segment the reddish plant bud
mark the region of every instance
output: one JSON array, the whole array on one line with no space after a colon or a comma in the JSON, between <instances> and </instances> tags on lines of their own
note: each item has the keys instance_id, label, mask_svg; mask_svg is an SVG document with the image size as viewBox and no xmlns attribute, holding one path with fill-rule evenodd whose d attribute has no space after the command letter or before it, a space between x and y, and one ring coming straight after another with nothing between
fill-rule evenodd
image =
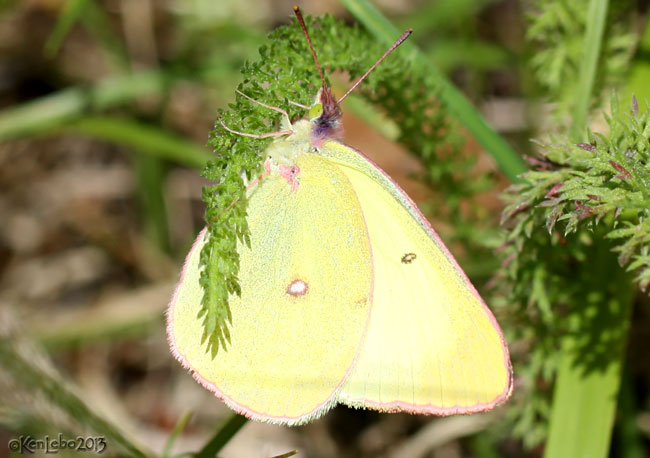
<instances>
[{"instance_id":1,"label":"reddish plant bud","mask_svg":"<svg viewBox=\"0 0 650 458\"><path fill-rule=\"evenodd\" d=\"M591 208L587 206L586 206L581 202L577 201L576 204L576 208L578 211L578 218L581 220L586 218L592 216L593 213Z\"/></svg>"},{"instance_id":2,"label":"reddish plant bud","mask_svg":"<svg viewBox=\"0 0 650 458\"><path fill-rule=\"evenodd\" d=\"M564 183L559 183L555 185L547 192L548 193L544 196L547 198L549 198L557 194L557 193Z\"/></svg>"},{"instance_id":3,"label":"reddish plant bud","mask_svg":"<svg viewBox=\"0 0 650 458\"><path fill-rule=\"evenodd\" d=\"M534 157L526 157L525 160L530 164L537 167L537 168L542 170L546 170L552 167L553 164L549 163L551 162L544 161Z\"/></svg>"},{"instance_id":4,"label":"reddish plant bud","mask_svg":"<svg viewBox=\"0 0 650 458\"><path fill-rule=\"evenodd\" d=\"M625 175L625 177L617 176L620 177L622 178L620 179L632 178L632 176L630 172L621 165L613 160L609 160L609 162L615 170Z\"/></svg>"}]
</instances>

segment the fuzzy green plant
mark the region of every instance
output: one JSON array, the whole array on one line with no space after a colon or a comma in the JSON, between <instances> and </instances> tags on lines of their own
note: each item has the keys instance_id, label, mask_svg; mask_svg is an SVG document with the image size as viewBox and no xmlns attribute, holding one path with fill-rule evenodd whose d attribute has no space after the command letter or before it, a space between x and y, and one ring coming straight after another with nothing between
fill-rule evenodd
<instances>
[{"instance_id":1,"label":"fuzzy green plant","mask_svg":"<svg viewBox=\"0 0 650 458\"><path fill-rule=\"evenodd\" d=\"M613 238L630 221L621 196L626 195L628 163L626 144L640 138L631 131L646 122L643 115L624 113L613 99L609 133L595 135L587 132L587 119L594 107L600 106L604 89L622 81L636 39L630 32L631 5L627 1L583 0L578 2L540 0L533 2L527 38L537 52L531 60L534 75L545 98L554 103L554 126L550 130L564 136L540 145L542 157L529 159L535 170L521 176L526 182L509 189L504 198L508 205L504 213L508 231L503 249L504 263L495 284L510 318L506 331L514 349L519 390L509 414L516 423L515 431L529 447L546 440L545 456L607 456L613 425L631 305L635 290L630 274L618 265L630 265L625 256L617 258L616 250L629 252L630 238L617 245Z\"/></svg>"},{"instance_id":2,"label":"fuzzy green plant","mask_svg":"<svg viewBox=\"0 0 650 458\"><path fill-rule=\"evenodd\" d=\"M631 31L630 23L632 3L628 0L605 2L600 13L606 16L603 26L602 44L592 57L594 66L591 72L585 72L583 68L585 64L589 65L590 46L595 42L600 42L600 37L588 37L589 29L597 24L599 11L597 7L590 11L590 5L596 3L589 0L533 0L529 2L528 24L526 38L532 48L533 54L529 62L533 70L535 79L544 93L556 105L555 112L559 119L575 113L575 105L580 103L576 96L587 85L589 101L585 106L590 107L599 106L602 99L603 89L622 82L625 76L637 37ZM589 78L585 82L584 74Z\"/></svg>"},{"instance_id":3,"label":"fuzzy green plant","mask_svg":"<svg viewBox=\"0 0 650 458\"><path fill-rule=\"evenodd\" d=\"M228 304L229 295L240 293L237 275L239 267L237 243L248 243L249 238L246 220L246 199L242 174L250 181L259 175L264 150L272 140L245 137L227 132L220 122L240 132L265 133L279 130L280 115L237 95L236 102L218 114L219 119L209 141L218 156L205 168L203 175L217 183L204 189L209 235L201 254L201 283L204 293L200 315L204 325L203 341L213 356L228 344L231 313ZM436 98L438 90L437 82L425 68L413 64L401 56L399 50L372 73L358 92L372 104L379 107L396 123L400 131L397 140L421 158L427 172L424 179L443 186L450 203L445 214L457 216L459 212L453 211L464 197L484 189L468 176L473 162L455 154L460 139L450 125L446 112ZM304 36L296 22L271 32L267 45L260 48L260 61L247 63L242 70L244 80L238 87L239 91L260 102L286 110L292 120L303 117L305 112L288 101L310 105L321 84ZM343 71L352 81L364 73L385 50L385 46L370 38L362 28L349 26L330 16L317 19L307 18L306 22L319 58L327 75Z\"/></svg>"},{"instance_id":4,"label":"fuzzy green plant","mask_svg":"<svg viewBox=\"0 0 650 458\"><path fill-rule=\"evenodd\" d=\"M525 350L526 357L516 371L527 400L520 403L517 430L531 446L545 438L551 413L550 400L558 391L553 392L555 376L563 363L577 368L583 383L580 389L585 390L592 374L611 374L609 385L600 385L610 392L578 393L574 396L589 394L592 409L603 400L603 410L614 409L634 287L632 280L644 291L650 283L650 257L648 251L650 236L650 171L647 167L650 156L650 109L639 111L635 99L630 110L621 109L615 96L611 103L611 116L607 117L610 132L590 134L586 143L573 144L563 140L540 144L541 157L532 159L536 168L522 176L527 182L511 186L505 195L507 206L504 212L504 220L509 229L504 247L505 262L496 284L511 315L510 339ZM603 418L605 435L594 440L606 454L613 418L596 411L593 416ZM569 347L571 358L566 362L560 349ZM567 399L566 406L576 401ZM554 406L563 404L554 399ZM573 437L573 443L582 439Z\"/></svg>"}]
</instances>

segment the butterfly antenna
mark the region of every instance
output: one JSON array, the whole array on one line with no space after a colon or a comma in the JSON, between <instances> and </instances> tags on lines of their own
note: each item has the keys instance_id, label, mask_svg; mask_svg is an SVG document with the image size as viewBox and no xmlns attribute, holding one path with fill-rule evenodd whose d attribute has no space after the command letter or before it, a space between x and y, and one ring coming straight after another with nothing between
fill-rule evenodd
<instances>
[{"instance_id":1,"label":"butterfly antenna","mask_svg":"<svg viewBox=\"0 0 650 458\"><path fill-rule=\"evenodd\" d=\"M375 64L371 66L369 70L360 78L356 82L336 103L339 104L372 72L386 57L408 38L414 30L410 28L402 34L398 39L384 54Z\"/></svg>"},{"instance_id":2,"label":"butterfly antenna","mask_svg":"<svg viewBox=\"0 0 650 458\"><path fill-rule=\"evenodd\" d=\"M293 9L296 16L306 38L321 79L324 91L327 91L327 88L323 72L318 60L308 32L302 15L300 9L297 5L294 5Z\"/></svg>"}]
</instances>

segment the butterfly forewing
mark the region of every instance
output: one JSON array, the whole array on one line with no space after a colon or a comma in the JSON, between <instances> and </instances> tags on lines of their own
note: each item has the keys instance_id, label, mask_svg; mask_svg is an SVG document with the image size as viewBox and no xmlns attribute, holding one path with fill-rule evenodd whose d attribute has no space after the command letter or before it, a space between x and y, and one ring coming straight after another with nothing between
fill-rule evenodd
<instances>
[{"instance_id":1,"label":"butterfly forewing","mask_svg":"<svg viewBox=\"0 0 650 458\"><path fill-rule=\"evenodd\" d=\"M275 170L251 192L248 209L251 247L239 246L241 298L233 295L229 300L232 313L231 344L213 359L200 342L203 331L202 320L196 318L200 308L202 291L199 285L199 255L203 232L190 254L169 311L169 336L176 355L185 366L193 370L196 378L237 411L256 419L291 424L301 423L320 415L336 402L336 395L358 354L369 317L372 278L370 246L359 202L347 178L335 165L315 155L301 154L296 161L296 175L289 180Z\"/></svg>"}]
</instances>

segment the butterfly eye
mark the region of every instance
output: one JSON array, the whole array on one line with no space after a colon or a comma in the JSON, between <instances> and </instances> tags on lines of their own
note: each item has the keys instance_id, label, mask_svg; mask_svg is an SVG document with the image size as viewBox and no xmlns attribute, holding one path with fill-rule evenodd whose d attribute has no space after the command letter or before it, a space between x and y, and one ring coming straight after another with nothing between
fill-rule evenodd
<instances>
[{"instance_id":1,"label":"butterfly eye","mask_svg":"<svg viewBox=\"0 0 650 458\"><path fill-rule=\"evenodd\" d=\"M311 121L312 121L320 117L323 112L323 105L320 103L315 103L317 104L313 105L309 112L309 117Z\"/></svg>"}]
</instances>

